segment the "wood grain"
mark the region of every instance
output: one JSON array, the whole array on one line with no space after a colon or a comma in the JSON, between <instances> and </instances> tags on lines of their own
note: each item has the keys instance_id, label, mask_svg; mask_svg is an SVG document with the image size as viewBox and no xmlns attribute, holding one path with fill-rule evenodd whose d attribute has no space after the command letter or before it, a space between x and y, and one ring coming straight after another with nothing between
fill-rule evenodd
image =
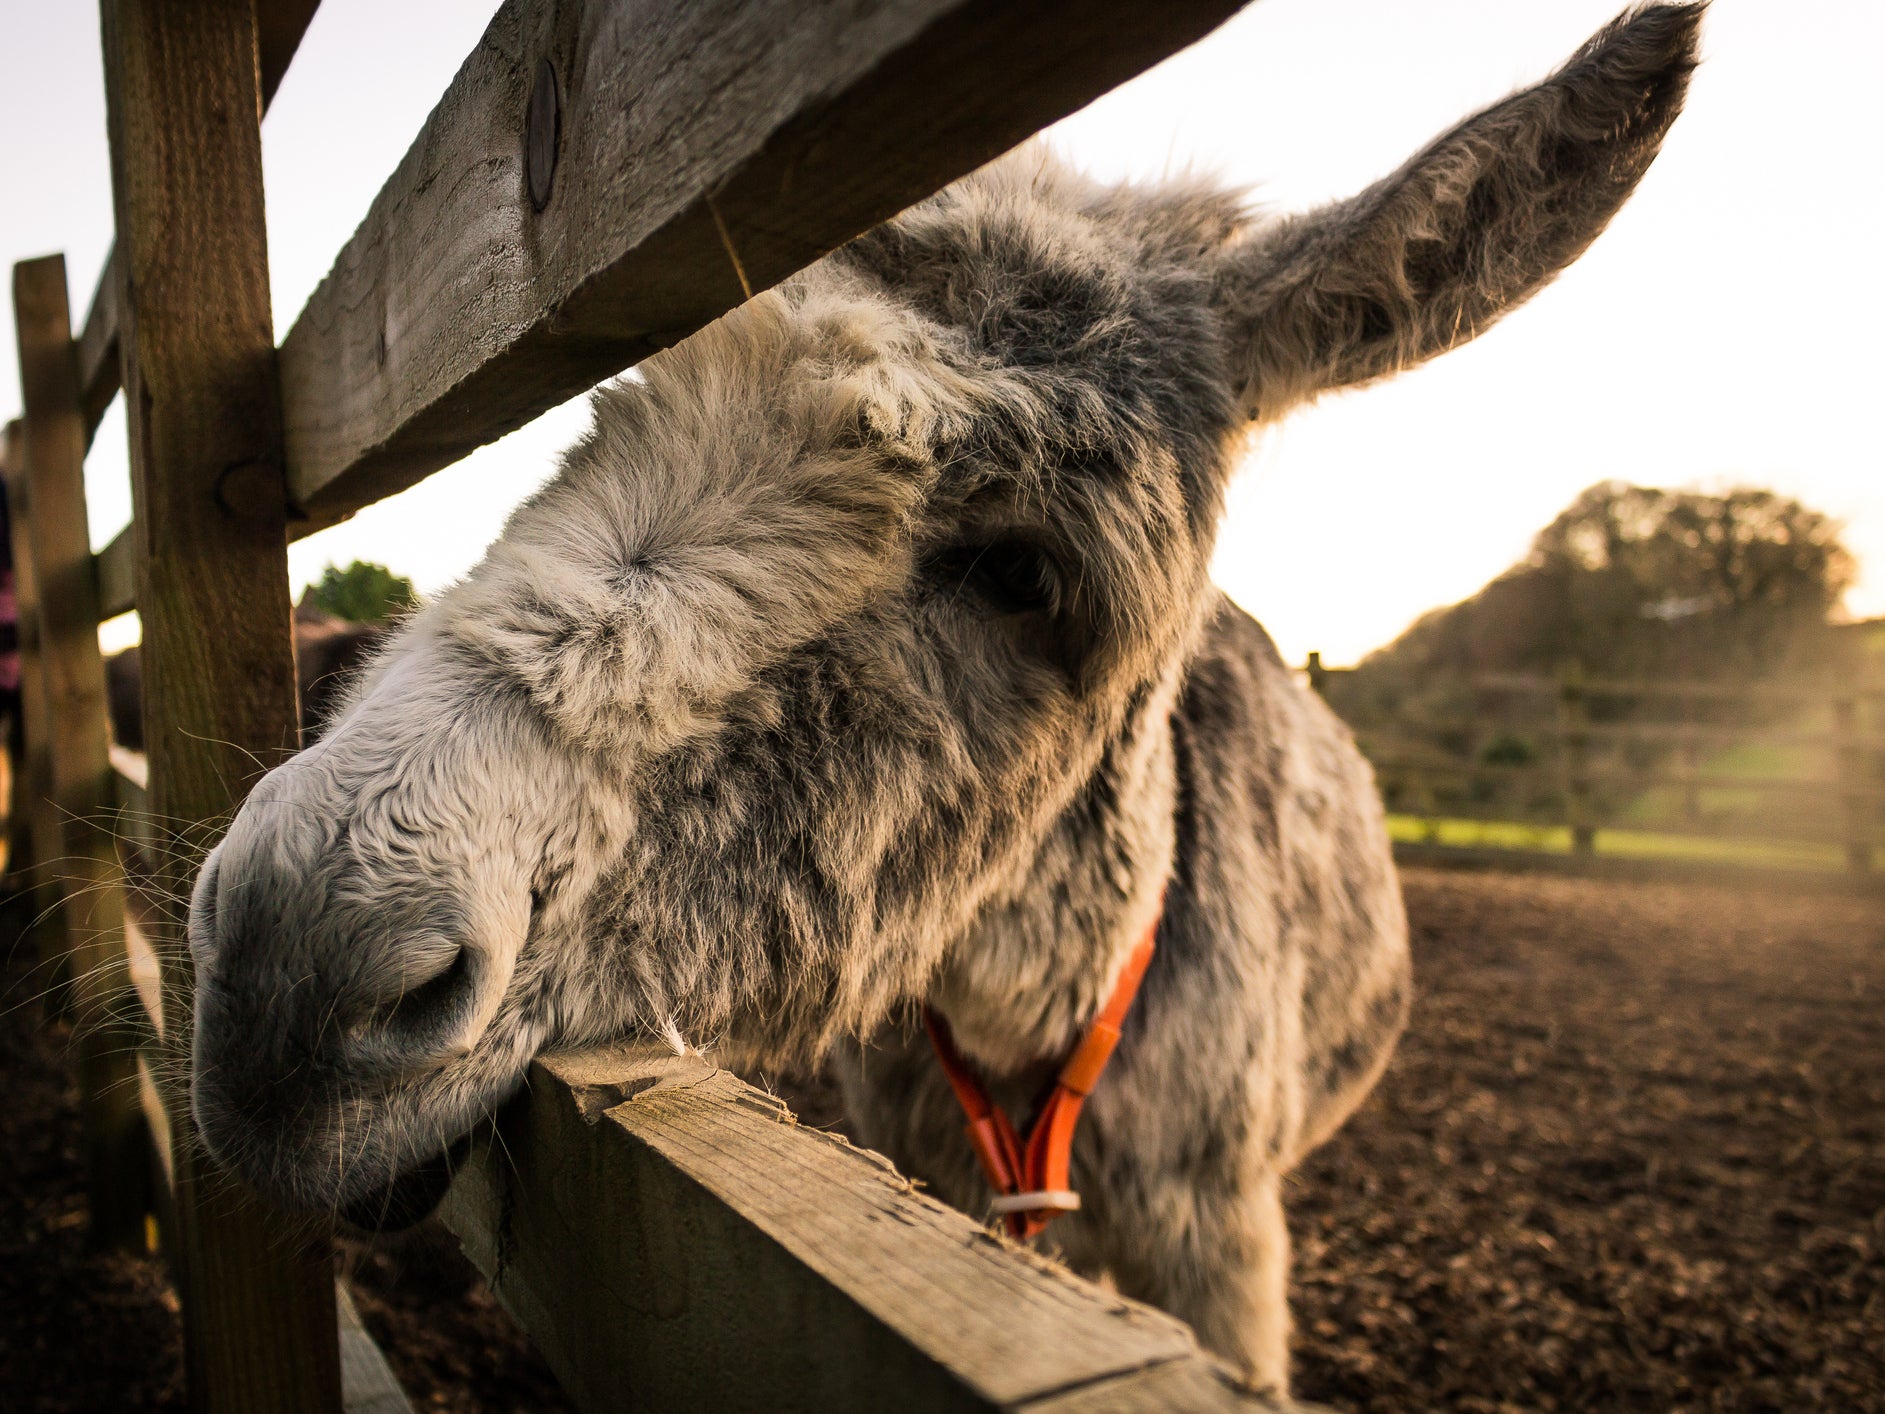
<instances>
[{"instance_id":1,"label":"wood grain","mask_svg":"<svg viewBox=\"0 0 1885 1414\"><path fill-rule=\"evenodd\" d=\"M1009 1409L1171 1364L1199 1370L1146 1385L1159 1399L1066 1408L1260 1409L1228 1386L1179 1321L1084 1283L914 1190L883 1158L795 1124L779 1103L705 1062L652 1048L625 1047L545 1057L532 1068L527 1095L499 1117L500 1140L469 1163L448 1199L444 1215L585 1411L694 1407L788 1411Z\"/></svg>"},{"instance_id":2,"label":"wood grain","mask_svg":"<svg viewBox=\"0 0 1885 1414\"><path fill-rule=\"evenodd\" d=\"M763 289L1204 34L1240 7L1241 0L863 0L769 3L764 0L508 0L285 340L281 352L291 491L311 531L383 498L707 323L744 299L741 278ZM559 135L549 203L539 213L525 188L526 118L534 76L546 61L558 76Z\"/></svg>"},{"instance_id":3,"label":"wood grain","mask_svg":"<svg viewBox=\"0 0 1885 1414\"><path fill-rule=\"evenodd\" d=\"M263 214L255 15L250 0L201 0L184 7L153 0L104 0L102 24L118 247L121 364L132 462L151 808L160 818L211 823L228 812L263 766L296 743L297 728L283 516L282 459ZM177 1223L170 1249L182 1287L190 1401L198 1411L338 1411L341 1388L329 1241L317 1227L269 1210L209 1163L192 1139L186 1098L167 1087ZM164 973L165 1038L177 1060L187 1056L191 970L174 920L154 917L150 934ZM174 894L188 887L188 851L172 851L163 881Z\"/></svg>"},{"instance_id":4,"label":"wood grain","mask_svg":"<svg viewBox=\"0 0 1885 1414\"><path fill-rule=\"evenodd\" d=\"M116 267L116 247L108 253L76 345L86 443L87 447L120 387L119 324L117 293L123 275ZM319 0L256 0L257 40L263 110L267 108L285 76L292 59L319 5ZM115 612L129 611L128 603Z\"/></svg>"},{"instance_id":5,"label":"wood grain","mask_svg":"<svg viewBox=\"0 0 1885 1414\"><path fill-rule=\"evenodd\" d=\"M115 796L108 756L104 665L97 638L98 615L83 479L84 436L73 357L63 256L49 256L14 266L12 288L22 385L27 537L38 628L35 654L47 763L46 788L57 825L46 861L57 882L74 1007L82 1142L92 1234L104 1244L135 1247L141 1243L149 1194L145 1128L136 1098L131 1036L121 1021L129 985L124 946L122 875L110 829Z\"/></svg>"}]
</instances>

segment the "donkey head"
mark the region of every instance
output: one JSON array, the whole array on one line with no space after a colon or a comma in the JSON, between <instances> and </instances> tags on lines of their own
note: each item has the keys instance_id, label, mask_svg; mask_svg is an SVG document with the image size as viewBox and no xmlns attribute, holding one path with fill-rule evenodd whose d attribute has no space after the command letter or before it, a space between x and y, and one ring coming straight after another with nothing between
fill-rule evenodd
<instances>
[{"instance_id":1,"label":"donkey head","mask_svg":"<svg viewBox=\"0 0 1885 1414\"><path fill-rule=\"evenodd\" d=\"M366 1217L408 1217L434 1195L435 1161L514 1088L540 1048L639 1032L808 1056L922 993L980 911L1015 899L1044 840L1073 806L1103 817L1089 787L1103 758L1129 779L1164 726L1208 597L1207 571L1228 470L1244 432L1323 392L1392 374L1471 337L1550 279L1602 229L1655 156L1692 69L1700 6L1665 6L1626 16L1543 84L1468 120L1359 197L1300 217L1262 218L1204 186L1100 187L1027 148L926 201L598 393L592 429L469 577L413 617L379 659L326 737L263 779L202 871L188 928L198 976L193 1104L211 1150L283 1201ZM1163 874L1122 882L1150 903Z\"/></svg>"}]
</instances>

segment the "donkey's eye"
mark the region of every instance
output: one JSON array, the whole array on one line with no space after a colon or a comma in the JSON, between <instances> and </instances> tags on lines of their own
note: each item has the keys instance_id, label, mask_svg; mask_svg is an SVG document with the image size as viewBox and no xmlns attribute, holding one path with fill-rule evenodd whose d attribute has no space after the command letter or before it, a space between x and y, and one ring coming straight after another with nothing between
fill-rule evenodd
<instances>
[{"instance_id":1,"label":"donkey's eye","mask_svg":"<svg viewBox=\"0 0 1885 1414\"><path fill-rule=\"evenodd\" d=\"M938 588L945 594L971 593L998 612L1018 614L1057 607L1060 595L1060 573L1053 559L1040 548L1026 541L1007 539L981 544L954 546L940 553L930 564Z\"/></svg>"}]
</instances>

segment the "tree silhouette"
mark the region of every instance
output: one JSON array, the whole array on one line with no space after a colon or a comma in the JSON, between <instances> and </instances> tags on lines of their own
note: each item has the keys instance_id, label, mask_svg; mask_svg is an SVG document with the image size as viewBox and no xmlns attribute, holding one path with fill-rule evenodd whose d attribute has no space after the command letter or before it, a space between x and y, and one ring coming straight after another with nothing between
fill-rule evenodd
<instances>
[{"instance_id":1,"label":"tree silhouette","mask_svg":"<svg viewBox=\"0 0 1885 1414\"><path fill-rule=\"evenodd\" d=\"M1841 542L1839 522L1793 499L1765 489L1739 488L1721 494L1665 490L1609 481L1589 487L1536 536L1527 557L1466 601L1429 613L1363 665L1400 674L1549 670L1571 658L1602 674L1749 679L1822 663L1831 644L1830 618L1854 577L1855 563Z\"/></svg>"}]
</instances>

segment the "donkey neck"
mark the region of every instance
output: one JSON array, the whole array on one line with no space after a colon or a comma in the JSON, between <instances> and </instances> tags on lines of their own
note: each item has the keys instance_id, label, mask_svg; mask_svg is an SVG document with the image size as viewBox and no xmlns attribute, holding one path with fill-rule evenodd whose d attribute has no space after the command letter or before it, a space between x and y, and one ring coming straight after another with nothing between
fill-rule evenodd
<instances>
[{"instance_id":1,"label":"donkey neck","mask_svg":"<svg viewBox=\"0 0 1885 1414\"><path fill-rule=\"evenodd\" d=\"M927 1001L949 1021L958 1048L992 1075L1013 1074L1068 1051L1109 994L1125 961L1157 913L1174 856L1176 783L1170 718L1180 675L1175 671L1152 689L1104 751L1096 770L1050 827L1034 857L950 950Z\"/></svg>"}]
</instances>

